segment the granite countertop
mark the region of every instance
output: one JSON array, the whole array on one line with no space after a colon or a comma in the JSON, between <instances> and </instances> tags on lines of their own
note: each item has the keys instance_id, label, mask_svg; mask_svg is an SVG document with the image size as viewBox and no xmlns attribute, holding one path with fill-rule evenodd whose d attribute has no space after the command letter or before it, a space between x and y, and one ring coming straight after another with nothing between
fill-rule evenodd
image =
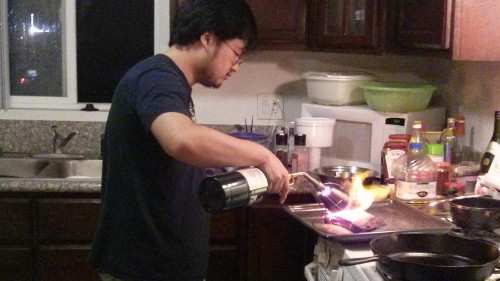
<instances>
[{"instance_id":1,"label":"granite countertop","mask_svg":"<svg viewBox=\"0 0 500 281\"><path fill-rule=\"evenodd\" d=\"M14 178L0 177L0 192L100 192L101 188L101 179L69 179L35 178ZM290 187L290 193L294 193L298 194L303 193L310 193L313 188L311 184L307 183L302 183Z\"/></svg>"},{"instance_id":2,"label":"granite countertop","mask_svg":"<svg viewBox=\"0 0 500 281\"><path fill-rule=\"evenodd\" d=\"M36 178L10 178L0 177L0 192L100 192L101 188L101 179L58 179Z\"/></svg>"}]
</instances>

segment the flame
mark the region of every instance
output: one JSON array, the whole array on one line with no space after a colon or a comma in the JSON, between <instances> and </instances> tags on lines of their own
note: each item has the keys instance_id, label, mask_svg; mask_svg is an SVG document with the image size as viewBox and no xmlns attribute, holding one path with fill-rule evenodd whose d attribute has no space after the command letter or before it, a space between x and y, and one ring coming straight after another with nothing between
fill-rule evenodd
<instances>
[{"instance_id":1,"label":"flame","mask_svg":"<svg viewBox=\"0 0 500 281\"><path fill-rule=\"evenodd\" d=\"M370 171L364 171L366 172L356 174L354 175L349 195L351 202L354 202L351 207L352 209L365 210L369 208L374 201L375 197L375 192L368 190L364 187L363 182L366 177L370 175Z\"/></svg>"}]
</instances>

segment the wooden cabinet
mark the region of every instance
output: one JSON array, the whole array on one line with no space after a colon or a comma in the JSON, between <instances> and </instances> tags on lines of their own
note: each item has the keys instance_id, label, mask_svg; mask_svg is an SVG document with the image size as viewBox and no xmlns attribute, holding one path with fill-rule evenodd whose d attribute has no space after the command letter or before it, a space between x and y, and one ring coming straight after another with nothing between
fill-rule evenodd
<instances>
[{"instance_id":1,"label":"wooden cabinet","mask_svg":"<svg viewBox=\"0 0 500 281\"><path fill-rule=\"evenodd\" d=\"M247 0L255 16L258 29L258 49L283 50L305 50L308 45L308 26L307 28L310 9L306 0Z\"/></svg>"},{"instance_id":2,"label":"wooden cabinet","mask_svg":"<svg viewBox=\"0 0 500 281\"><path fill-rule=\"evenodd\" d=\"M88 264L87 260L98 222L100 203L99 193L13 193L5 192L0 194L0 277L1 281L100 281L96 269ZM303 280L304 265L311 261L316 235L304 227L285 212L276 195L270 195L254 206L236 209L212 215L210 227L210 255L207 281L229 281L246 280L250 281L281 280ZM293 204L313 202L312 195L290 194L286 204Z\"/></svg>"},{"instance_id":3,"label":"wooden cabinet","mask_svg":"<svg viewBox=\"0 0 500 281\"><path fill-rule=\"evenodd\" d=\"M404 54L429 55L450 58L454 60L487 61L500 61L500 20L497 16L500 12L500 2L493 0L429 0L419 1L399 0L391 2L390 11L390 29L388 44L389 52Z\"/></svg>"},{"instance_id":4,"label":"wooden cabinet","mask_svg":"<svg viewBox=\"0 0 500 281\"><path fill-rule=\"evenodd\" d=\"M74 195L70 193L56 193L52 194L36 193L21 194L13 193L2 193L0 201L0 260L0 280L13 281L25 280L30 281L36 280L51 281L101 281L96 271L87 261L92 241L97 225L100 201L97 194Z\"/></svg>"},{"instance_id":5,"label":"wooden cabinet","mask_svg":"<svg viewBox=\"0 0 500 281\"><path fill-rule=\"evenodd\" d=\"M305 280L304 273L304 266L313 260L313 251L317 236L314 232L302 225L288 214L278 202L278 197L274 195L269 195L261 202L248 208L248 255L248 262L247 281L274 281L276 280L301 281ZM294 204L314 202L314 198L308 194L290 194L285 204Z\"/></svg>"},{"instance_id":6,"label":"wooden cabinet","mask_svg":"<svg viewBox=\"0 0 500 281\"><path fill-rule=\"evenodd\" d=\"M383 39L385 30L384 1L374 0L343 0L339 1L323 0L317 0L314 12L315 21L313 21L315 42L319 50L326 50L342 52L372 53L379 54L383 51L384 43Z\"/></svg>"}]
</instances>

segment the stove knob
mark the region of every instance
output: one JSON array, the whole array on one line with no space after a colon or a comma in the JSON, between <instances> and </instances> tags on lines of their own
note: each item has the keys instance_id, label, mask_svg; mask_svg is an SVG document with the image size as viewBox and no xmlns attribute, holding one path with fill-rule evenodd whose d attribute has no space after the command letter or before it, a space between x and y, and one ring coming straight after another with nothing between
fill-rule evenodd
<instances>
[{"instance_id":1,"label":"stove knob","mask_svg":"<svg viewBox=\"0 0 500 281\"><path fill-rule=\"evenodd\" d=\"M319 241L318 241L314 248L314 255L319 255L320 253L325 251L325 244L323 242Z\"/></svg>"},{"instance_id":2,"label":"stove knob","mask_svg":"<svg viewBox=\"0 0 500 281\"><path fill-rule=\"evenodd\" d=\"M327 265L329 260L328 253L326 252L322 252L318 254L318 262L322 264Z\"/></svg>"}]
</instances>

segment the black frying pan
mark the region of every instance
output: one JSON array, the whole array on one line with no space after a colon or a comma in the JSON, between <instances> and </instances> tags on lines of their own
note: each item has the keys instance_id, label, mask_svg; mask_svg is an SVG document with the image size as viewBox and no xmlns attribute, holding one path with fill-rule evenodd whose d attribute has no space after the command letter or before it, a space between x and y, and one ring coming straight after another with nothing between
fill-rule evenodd
<instances>
[{"instance_id":1,"label":"black frying pan","mask_svg":"<svg viewBox=\"0 0 500 281\"><path fill-rule=\"evenodd\" d=\"M394 279L413 281L482 281L492 274L500 258L498 246L493 243L481 240L474 240L447 234L401 233L396 233L377 237L371 240L370 247L374 253L373 257L340 260L339 264L343 266L349 266L374 261L378 270Z\"/></svg>"}]
</instances>

